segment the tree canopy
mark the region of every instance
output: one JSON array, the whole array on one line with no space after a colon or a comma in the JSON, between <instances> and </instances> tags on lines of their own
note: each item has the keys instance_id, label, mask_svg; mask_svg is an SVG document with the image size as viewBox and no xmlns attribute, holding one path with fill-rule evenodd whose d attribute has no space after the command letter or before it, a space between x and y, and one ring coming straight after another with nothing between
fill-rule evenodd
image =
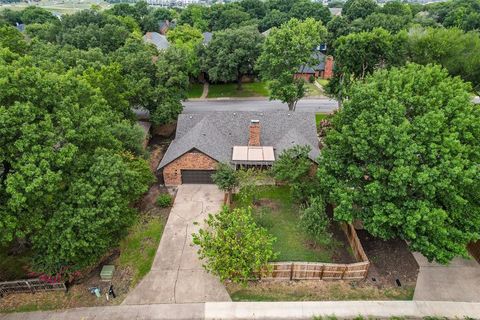
<instances>
[{"instance_id":1,"label":"tree canopy","mask_svg":"<svg viewBox=\"0 0 480 320\"><path fill-rule=\"evenodd\" d=\"M73 270L88 266L106 252L123 234L134 218L134 212L129 204L145 191L153 178L145 161L137 157L119 134L119 128L133 129L132 123L127 124L120 113L114 111L103 97L86 80L69 73L63 75L42 70L19 61L10 65L0 64L0 79L3 84L0 96L0 160L2 172L0 182L0 226L2 230L0 243L5 244L21 237L33 246L35 271L54 273L67 266Z\"/></svg>"},{"instance_id":2,"label":"tree canopy","mask_svg":"<svg viewBox=\"0 0 480 320\"><path fill-rule=\"evenodd\" d=\"M265 41L262 50L261 54L257 62L257 67L260 72L261 77L269 82L270 96L271 99L278 99L288 104L289 110L295 110L297 101L303 97L305 93L304 82L302 79L295 79L294 75L302 65L313 65L315 62L312 56L314 49L324 41L326 36L326 29L320 22L310 18L303 21L292 19L278 28L273 29Z\"/></svg>"},{"instance_id":3,"label":"tree canopy","mask_svg":"<svg viewBox=\"0 0 480 320\"><path fill-rule=\"evenodd\" d=\"M210 80L224 82L233 81L237 81L239 87L241 87L241 79L243 75L248 75L253 74L255 62L260 53L263 38L256 27L252 26L248 26L236 29L228 29L223 31L215 32L211 41L206 49L202 59L202 68L208 73Z\"/></svg>"},{"instance_id":4,"label":"tree canopy","mask_svg":"<svg viewBox=\"0 0 480 320\"><path fill-rule=\"evenodd\" d=\"M362 220L366 230L373 235L385 239L399 237L407 241L412 250L420 252L430 260L446 263L458 255L467 256L466 244L480 238L480 191L478 182L480 154L480 109L471 102L470 87L459 78L451 78L445 70L437 66L409 64L405 67L379 71L352 86L349 99L333 119L333 128L328 131L320 159L318 177L329 199L336 205L334 215L337 220L347 221Z\"/></svg>"}]
</instances>

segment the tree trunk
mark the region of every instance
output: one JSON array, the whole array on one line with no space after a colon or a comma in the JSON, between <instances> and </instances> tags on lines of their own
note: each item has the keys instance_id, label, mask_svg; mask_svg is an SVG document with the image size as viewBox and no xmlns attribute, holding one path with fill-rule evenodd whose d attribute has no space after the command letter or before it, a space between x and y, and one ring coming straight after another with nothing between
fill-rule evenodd
<instances>
[{"instance_id":1,"label":"tree trunk","mask_svg":"<svg viewBox=\"0 0 480 320\"><path fill-rule=\"evenodd\" d=\"M288 102L288 105L289 111L294 111L295 107L295 102Z\"/></svg>"},{"instance_id":2,"label":"tree trunk","mask_svg":"<svg viewBox=\"0 0 480 320\"><path fill-rule=\"evenodd\" d=\"M242 75L238 75L237 78L237 90L240 91L242 90Z\"/></svg>"}]
</instances>

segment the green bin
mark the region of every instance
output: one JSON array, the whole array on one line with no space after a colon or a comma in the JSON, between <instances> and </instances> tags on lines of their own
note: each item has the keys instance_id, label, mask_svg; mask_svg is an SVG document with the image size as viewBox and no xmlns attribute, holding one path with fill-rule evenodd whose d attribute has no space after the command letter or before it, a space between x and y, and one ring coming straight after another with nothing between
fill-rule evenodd
<instances>
[{"instance_id":1,"label":"green bin","mask_svg":"<svg viewBox=\"0 0 480 320\"><path fill-rule=\"evenodd\" d=\"M113 278L113 274L115 269L115 266L113 265L104 265L102 268L100 275L102 281L109 281Z\"/></svg>"}]
</instances>

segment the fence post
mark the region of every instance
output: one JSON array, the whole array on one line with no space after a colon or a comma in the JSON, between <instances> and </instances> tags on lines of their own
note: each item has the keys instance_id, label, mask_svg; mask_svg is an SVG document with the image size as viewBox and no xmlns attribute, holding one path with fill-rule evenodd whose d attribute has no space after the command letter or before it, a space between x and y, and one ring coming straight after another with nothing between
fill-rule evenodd
<instances>
[{"instance_id":1,"label":"fence post","mask_svg":"<svg viewBox=\"0 0 480 320\"><path fill-rule=\"evenodd\" d=\"M293 278L294 267L294 263L292 261L290 271L290 280L294 279Z\"/></svg>"},{"instance_id":2,"label":"fence post","mask_svg":"<svg viewBox=\"0 0 480 320\"><path fill-rule=\"evenodd\" d=\"M322 280L323 278L324 271L325 269L325 265L323 265L322 264L321 269L319 280Z\"/></svg>"},{"instance_id":3,"label":"fence post","mask_svg":"<svg viewBox=\"0 0 480 320\"><path fill-rule=\"evenodd\" d=\"M34 291L33 287L31 287L28 281L25 281L25 285L26 284L28 289L33 293L35 293L35 289Z\"/></svg>"},{"instance_id":4,"label":"fence post","mask_svg":"<svg viewBox=\"0 0 480 320\"><path fill-rule=\"evenodd\" d=\"M343 280L348 267L346 266L344 266L343 272L341 276L342 281Z\"/></svg>"}]
</instances>

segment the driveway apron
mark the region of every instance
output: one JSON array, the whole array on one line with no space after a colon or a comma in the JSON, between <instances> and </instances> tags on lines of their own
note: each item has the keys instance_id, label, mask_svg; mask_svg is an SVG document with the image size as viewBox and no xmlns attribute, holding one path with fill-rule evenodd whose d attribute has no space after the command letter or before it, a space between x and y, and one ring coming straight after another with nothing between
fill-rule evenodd
<instances>
[{"instance_id":1,"label":"driveway apron","mask_svg":"<svg viewBox=\"0 0 480 320\"><path fill-rule=\"evenodd\" d=\"M480 266L473 258L469 260L460 258L456 258L447 265L441 265L437 263L429 263L427 259L419 253L413 253L414 256L418 263L420 268L415 289L413 300L428 301L444 301L467 302L480 302Z\"/></svg>"},{"instance_id":2,"label":"driveway apron","mask_svg":"<svg viewBox=\"0 0 480 320\"><path fill-rule=\"evenodd\" d=\"M151 270L130 294L126 298L122 304L188 303L216 301L231 301L225 288L218 278L206 272L202 267L202 263L198 258L197 252L198 248L192 244L192 234L204 226L204 220L209 214L218 212L223 204L223 193L214 185L180 185L178 189L175 201L163 233Z\"/></svg>"}]
</instances>

